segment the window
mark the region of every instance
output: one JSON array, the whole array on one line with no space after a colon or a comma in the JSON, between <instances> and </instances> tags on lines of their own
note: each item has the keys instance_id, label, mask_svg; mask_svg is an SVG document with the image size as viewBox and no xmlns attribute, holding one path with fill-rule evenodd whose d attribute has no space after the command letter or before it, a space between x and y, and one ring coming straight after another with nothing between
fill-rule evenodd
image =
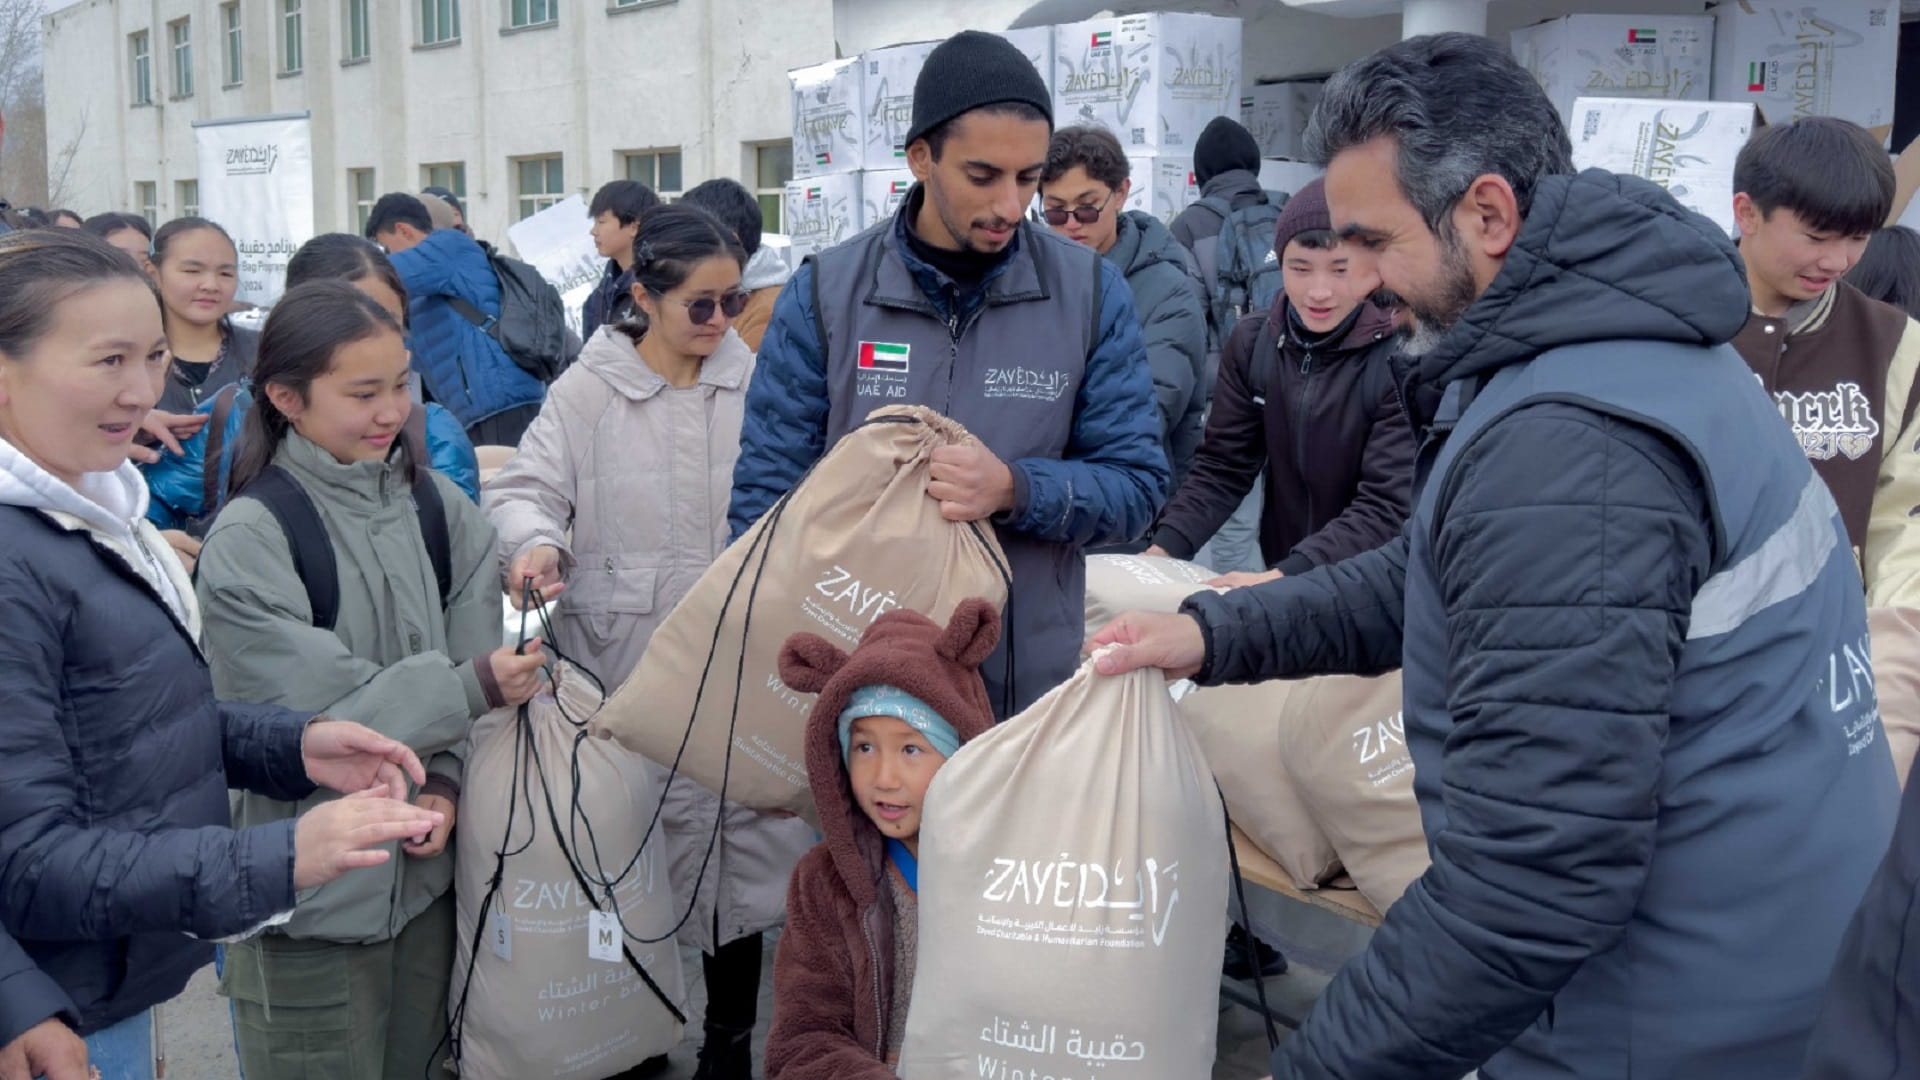
<instances>
[{"instance_id":1,"label":"window","mask_svg":"<svg viewBox=\"0 0 1920 1080\"><path fill-rule=\"evenodd\" d=\"M283 25L282 44L282 71L287 74L295 74L303 71L303 31L302 0L281 0Z\"/></svg>"},{"instance_id":2,"label":"window","mask_svg":"<svg viewBox=\"0 0 1920 1080\"><path fill-rule=\"evenodd\" d=\"M194 91L194 84L190 19L182 19L168 24L172 60L173 98L190 98Z\"/></svg>"},{"instance_id":3,"label":"window","mask_svg":"<svg viewBox=\"0 0 1920 1080\"><path fill-rule=\"evenodd\" d=\"M441 163L422 166L423 187L441 187L450 191L458 198L464 200L466 196L465 173L464 163Z\"/></svg>"},{"instance_id":4,"label":"window","mask_svg":"<svg viewBox=\"0 0 1920 1080\"><path fill-rule=\"evenodd\" d=\"M197 179L176 181L175 188L175 201L178 214L184 217L197 217L200 213Z\"/></svg>"},{"instance_id":5,"label":"window","mask_svg":"<svg viewBox=\"0 0 1920 1080\"><path fill-rule=\"evenodd\" d=\"M234 2L222 5L221 12L223 33L225 46L223 59L224 69L224 86L236 86L242 84L244 72L244 59L240 3Z\"/></svg>"},{"instance_id":6,"label":"window","mask_svg":"<svg viewBox=\"0 0 1920 1080\"><path fill-rule=\"evenodd\" d=\"M346 0L345 34L345 62L364 61L370 57L370 21L368 0Z\"/></svg>"},{"instance_id":7,"label":"window","mask_svg":"<svg viewBox=\"0 0 1920 1080\"><path fill-rule=\"evenodd\" d=\"M152 181L137 181L134 185L135 211L140 214L152 225L158 226L157 183Z\"/></svg>"},{"instance_id":8,"label":"window","mask_svg":"<svg viewBox=\"0 0 1920 1080\"><path fill-rule=\"evenodd\" d=\"M790 141L755 147L756 194L762 210L763 229L775 233L783 232L783 213L786 182L793 178L792 149Z\"/></svg>"},{"instance_id":9,"label":"window","mask_svg":"<svg viewBox=\"0 0 1920 1080\"><path fill-rule=\"evenodd\" d=\"M563 158L557 156L523 159L515 161L517 178L517 220L522 220L542 210L557 204L565 198L563 167Z\"/></svg>"},{"instance_id":10,"label":"window","mask_svg":"<svg viewBox=\"0 0 1920 1080\"><path fill-rule=\"evenodd\" d=\"M420 0L420 44L433 45L457 41L460 37L459 0Z\"/></svg>"},{"instance_id":11,"label":"window","mask_svg":"<svg viewBox=\"0 0 1920 1080\"><path fill-rule=\"evenodd\" d=\"M556 23L557 19L558 0L509 0L509 24L511 28L523 28Z\"/></svg>"},{"instance_id":12,"label":"window","mask_svg":"<svg viewBox=\"0 0 1920 1080\"><path fill-rule=\"evenodd\" d=\"M153 99L149 32L142 31L130 35L130 51L131 59L130 72L132 83L132 105L151 105Z\"/></svg>"},{"instance_id":13,"label":"window","mask_svg":"<svg viewBox=\"0 0 1920 1080\"><path fill-rule=\"evenodd\" d=\"M674 2L674 0L611 0L609 11L617 12L631 10L636 10L643 7L656 6Z\"/></svg>"},{"instance_id":14,"label":"window","mask_svg":"<svg viewBox=\"0 0 1920 1080\"><path fill-rule=\"evenodd\" d=\"M351 169L347 171L347 183L356 235L364 235L374 205L378 197L375 185L375 170L370 169Z\"/></svg>"},{"instance_id":15,"label":"window","mask_svg":"<svg viewBox=\"0 0 1920 1080\"><path fill-rule=\"evenodd\" d=\"M679 196L684 190L682 176L682 156L679 149L623 153L624 178L645 184L652 189L664 200Z\"/></svg>"}]
</instances>

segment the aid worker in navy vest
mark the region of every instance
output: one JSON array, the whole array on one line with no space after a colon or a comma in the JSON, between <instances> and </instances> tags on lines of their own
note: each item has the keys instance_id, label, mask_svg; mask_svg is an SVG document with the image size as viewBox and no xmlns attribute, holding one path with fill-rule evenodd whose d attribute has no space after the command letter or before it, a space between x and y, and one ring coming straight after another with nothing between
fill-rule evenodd
<instances>
[{"instance_id":1,"label":"aid worker in navy vest","mask_svg":"<svg viewBox=\"0 0 1920 1080\"><path fill-rule=\"evenodd\" d=\"M1084 548L1140 538L1165 502L1170 481L1145 345L1132 297L1119 271L1096 253L1024 220L1046 162L1052 130L1050 95L1038 72L1019 50L997 35L964 31L934 49L917 81L907 155L917 183L895 217L806 262L782 292L762 344L748 399L730 516L735 539L773 506L833 444L881 406L909 404L931 407L968 427L980 443L936 450L928 491L950 521L991 521L1008 557L1013 580L1005 638L984 671L996 710L1022 710L1075 671L1084 639Z\"/></svg>"},{"instance_id":2,"label":"aid worker in navy vest","mask_svg":"<svg viewBox=\"0 0 1920 1080\"><path fill-rule=\"evenodd\" d=\"M1107 675L1148 665L1207 684L1403 669L1405 731L1432 865L1389 910L1365 953L1345 966L1272 1063L1276 1080L1454 1080L1474 1070L1497 1080L1797 1080L1844 928L1888 842L1898 793L1863 652L1868 627L1860 582L1838 507L1730 341L1748 319L1747 286L1726 233L1648 180L1595 169L1576 174L1559 112L1507 49L1481 36L1444 34L1405 40L1330 78L1307 140L1323 164L1332 226L1374 258L1385 287L1411 316L1412 402L1426 436L1417 456L1413 514L1402 537L1360 555L1262 585L1190 598L1179 615L1127 615L1093 639L1122 645L1096 662Z\"/></svg>"}]
</instances>

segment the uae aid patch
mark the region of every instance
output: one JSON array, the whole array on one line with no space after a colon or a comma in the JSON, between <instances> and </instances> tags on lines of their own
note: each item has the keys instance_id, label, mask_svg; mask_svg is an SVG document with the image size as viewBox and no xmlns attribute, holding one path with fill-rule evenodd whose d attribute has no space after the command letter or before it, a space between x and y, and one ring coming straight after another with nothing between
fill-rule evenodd
<instances>
[{"instance_id":1,"label":"uae aid patch","mask_svg":"<svg viewBox=\"0 0 1920 1080\"><path fill-rule=\"evenodd\" d=\"M910 345L905 344L862 341L859 348L859 366L860 370L906 374L909 370Z\"/></svg>"}]
</instances>

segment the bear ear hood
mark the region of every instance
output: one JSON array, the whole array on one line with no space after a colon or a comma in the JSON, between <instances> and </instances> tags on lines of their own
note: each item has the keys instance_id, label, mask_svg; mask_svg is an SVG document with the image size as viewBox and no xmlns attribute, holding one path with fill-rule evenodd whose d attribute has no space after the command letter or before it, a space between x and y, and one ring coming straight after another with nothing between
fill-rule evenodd
<instances>
[{"instance_id":1,"label":"bear ear hood","mask_svg":"<svg viewBox=\"0 0 1920 1080\"><path fill-rule=\"evenodd\" d=\"M780 678L794 691L818 694L807 718L806 765L822 833L852 897L863 906L875 899L884 867L884 849L880 835L852 798L837 721L852 695L865 686L893 686L923 701L952 726L963 744L993 727L993 714L979 668L998 646L1001 614L989 601L971 598L958 605L944 627L917 612L902 609L884 613L868 627L858 647L849 655L816 634L798 634L789 639L780 655Z\"/></svg>"}]
</instances>

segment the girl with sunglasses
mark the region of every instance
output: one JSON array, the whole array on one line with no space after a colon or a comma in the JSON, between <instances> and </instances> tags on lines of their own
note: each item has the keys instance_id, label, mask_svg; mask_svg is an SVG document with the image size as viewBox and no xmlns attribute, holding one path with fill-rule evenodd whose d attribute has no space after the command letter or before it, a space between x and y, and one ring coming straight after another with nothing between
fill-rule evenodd
<instances>
[{"instance_id":1,"label":"girl with sunglasses","mask_svg":"<svg viewBox=\"0 0 1920 1080\"><path fill-rule=\"evenodd\" d=\"M554 644L612 688L620 685L637 664L656 628L726 546L728 509L754 355L729 325L747 303L741 284L745 255L734 232L701 208L679 203L647 212L634 242L634 318L597 330L574 365L556 381L515 457L488 486L483 500L500 537L507 592L519 600L528 581L548 599L559 595ZM673 891L682 912L692 906L679 940L702 949L709 1001L698 1078L749 1080L761 963L761 933L783 921L786 883L798 858L812 845L812 831L800 820L780 819L731 804L682 776L669 783L662 821L670 856ZM719 816L723 826L703 878L700 873Z\"/></svg>"}]
</instances>

